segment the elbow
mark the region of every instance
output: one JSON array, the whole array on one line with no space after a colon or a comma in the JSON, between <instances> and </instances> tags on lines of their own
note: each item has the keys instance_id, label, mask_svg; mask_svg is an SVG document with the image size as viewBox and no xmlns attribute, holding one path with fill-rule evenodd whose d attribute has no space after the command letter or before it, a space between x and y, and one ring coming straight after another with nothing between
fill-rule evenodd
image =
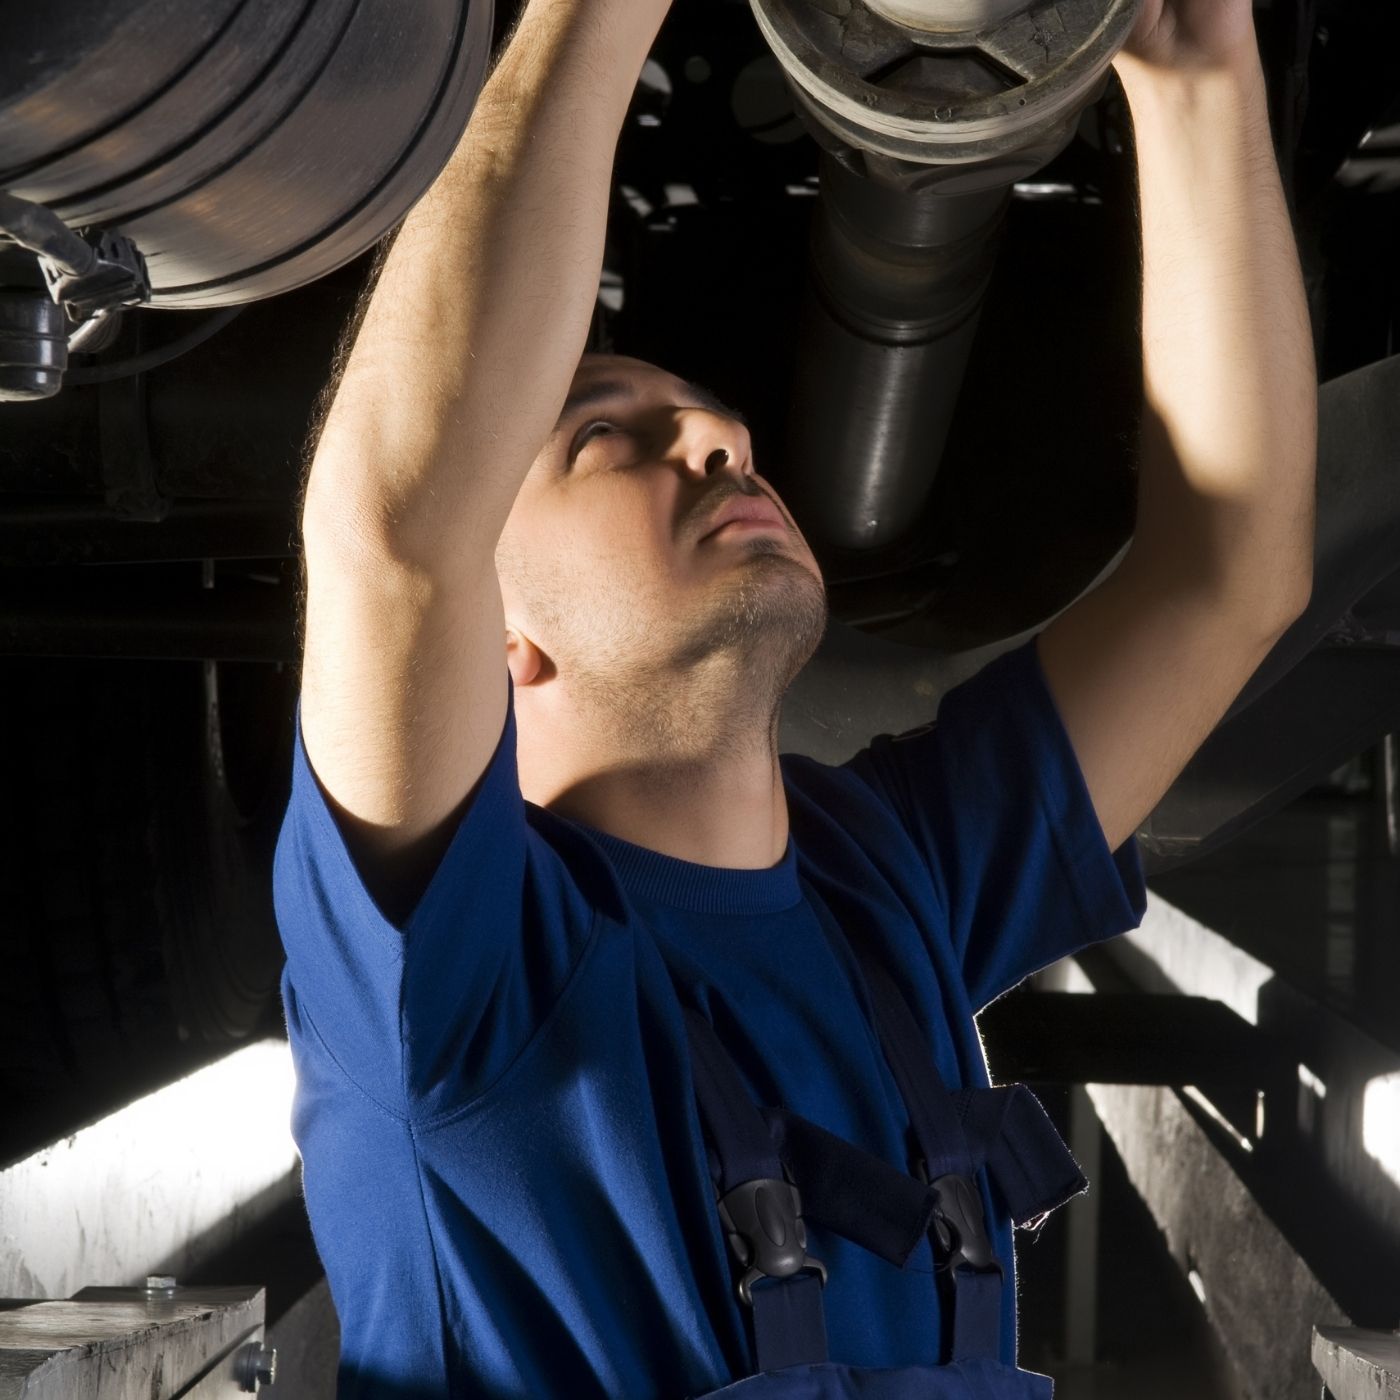
<instances>
[{"instance_id":1,"label":"elbow","mask_svg":"<svg viewBox=\"0 0 1400 1400\"><path fill-rule=\"evenodd\" d=\"M1310 603L1313 585L1311 574L1295 570L1286 572L1275 569L1263 574L1257 572L1211 593L1206 607L1225 624L1241 645L1268 650L1305 615Z\"/></svg>"},{"instance_id":2,"label":"elbow","mask_svg":"<svg viewBox=\"0 0 1400 1400\"><path fill-rule=\"evenodd\" d=\"M1266 637L1277 638L1300 620L1311 605L1314 587L1315 524L1310 517L1305 529L1294 526L1264 558L1256 551L1251 551L1252 565L1248 572L1251 582L1252 610L1258 623L1262 624Z\"/></svg>"},{"instance_id":3,"label":"elbow","mask_svg":"<svg viewBox=\"0 0 1400 1400\"><path fill-rule=\"evenodd\" d=\"M1244 645L1269 649L1306 614L1312 600L1313 582L1310 553L1305 560L1295 558L1290 567L1255 567L1244 570L1221 570L1225 577L1204 583L1198 594L1202 611L1215 616Z\"/></svg>"},{"instance_id":4,"label":"elbow","mask_svg":"<svg viewBox=\"0 0 1400 1400\"><path fill-rule=\"evenodd\" d=\"M1272 641L1287 631L1305 615L1312 599L1313 581L1309 558L1309 568L1305 571L1300 570L1281 577L1268 589L1256 611L1258 619L1263 625L1266 637Z\"/></svg>"},{"instance_id":5,"label":"elbow","mask_svg":"<svg viewBox=\"0 0 1400 1400\"><path fill-rule=\"evenodd\" d=\"M1311 603L1314 589L1315 557L1315 518L1310 517L1306 536L1297 549L1289 554L1292 566L1279 586L1279 599L1283 623L1282 630L1287 630L1306 613Z\"/></svg>"}]
</instances>

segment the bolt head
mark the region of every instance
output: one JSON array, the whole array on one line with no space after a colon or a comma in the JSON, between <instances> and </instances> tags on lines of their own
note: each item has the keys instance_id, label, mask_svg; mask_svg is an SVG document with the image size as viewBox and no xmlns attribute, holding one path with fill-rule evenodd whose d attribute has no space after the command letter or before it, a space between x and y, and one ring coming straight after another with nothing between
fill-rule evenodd
<instances>
[{"instance_id":1,"label":"bolt head","mask_svg":"<svg viewBox=\"0 0 1400 1400\"><path fill-rule=\"evenodd\" d=\"M245 1392L256 1393L262 1385L275 1384L277 1360L276 1349L255 1341L247 1344L240 1356L238 1370L240 1385Z\"/></svg>"}]
</instances>

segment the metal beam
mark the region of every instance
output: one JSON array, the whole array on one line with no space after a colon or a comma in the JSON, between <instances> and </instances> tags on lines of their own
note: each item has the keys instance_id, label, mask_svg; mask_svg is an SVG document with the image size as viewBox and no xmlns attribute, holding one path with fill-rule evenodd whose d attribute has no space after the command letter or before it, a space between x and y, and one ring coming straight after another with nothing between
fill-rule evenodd
<instances>
[{"instance_id":1,"label":"metal beam","mask_svg":"<svg viewBox=\"0 0 1400 1400\"><path fill-rule=\"evenodd\" d=\"M1012 993L987 1007L977 1018L991 1067L1000 1082L1157 1084L1262 1090L1278 1074L1279 1052L1270 1039L1218 1000L1201 996L1161 995L1145 992L1102 993L1089 997L1071 992L1032 991Z\"/></svg>"},{"instance_id":2,"label":"metal beam","mask_svg":"<svg viewBox=\"0 0 1400 1400\"><path fill-rule=\"evenodd\" d=\"M262 1358L264 1295L259 1287L230 1287L194 1290L172 1289L169 1296L143 1289L90 1288L66 1301L0 1300L0 1400L230 1400L258 1389L255 1363Z\"/></svg>"},{"instance_id":3,"label":"metal beam","mask_svg":"<svg viewBox=\"0 0 1400 1400\"><path fill-rule=\"evenodd\" d=\"M1313 1327L1319 1323L1345 1324L1349 1319L1264 1211L1221 1151L1173 1088L1090 1084L1089 1095L1131 1178L1162 1230L1175 1259L1201 1295L1206 1312L1223 1341L1241 1394L1248 1400L1316 1400L1317 1386L1309 1351Z\"/></svg>"},{"instance_id":4,"label":"metal beam","mask_svg":"<svg viewBox=\"0 0 1400 1400\"><path fill-rule=\"evenodd\" d=\"M1314 1331L1312 1350L1313 1363L1334 1400L1400 1400L1400 1334L1356 1329L1321 1327Z\"/></svg>"}]
</instances>

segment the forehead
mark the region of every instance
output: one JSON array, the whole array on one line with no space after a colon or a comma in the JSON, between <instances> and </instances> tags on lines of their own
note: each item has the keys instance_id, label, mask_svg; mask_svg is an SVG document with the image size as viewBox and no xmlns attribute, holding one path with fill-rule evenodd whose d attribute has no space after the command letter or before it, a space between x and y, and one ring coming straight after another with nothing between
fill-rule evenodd
<instances>
[{"instance_id":1,"label":"forehead","mask_svg":"<svg viewBox=\"0 0 1400 1400\"><path fill-rule=\"evenodd\" d=\"M613 399L653 402L668 401L675 404L696 406L736 421L747 428L749 423L743 414L726 404L710 389L646 361L622 355L591 352L583 356L574 375L554 432L560 432L571 418Z\"/></svg>"},{"instance_id":2,"label":"forehead","mask_svg":"<svg viewBox=\"0 0 1400 1400\"><path fill-rule=\"evenodd\" d=\"M645 361L633 357L608 353L587 352L581 358L570 384L560 419L548 441L537 456L529 475L530 480L552 478L556 472L560 437L570 417L571 406L578 398L597 386L623 383L640 393L666 392L681 387L684 383L676 377Z\"/></svg>"},{"instance_id":3,"label":"forehead","mask_svg":"<svg viewBox=\"0 0 1400 1400\"><path fill-rule=\"evenodd\" d=\"M697 395L707 403L713 396L652 364L631 357L613 354L591 353L584 356L576 370L550 438L552 442L560 438L571 424L589 411L620 401L641 402L660 399L683 400L688 393ZM721 407L716 402L709 405L715 408Z\"/></svg>"},{"instance_id":4,"label":"forehead","mask_svg":"<svg viewBox=\"0 0 1400 1400\"><path fill-rule=\"evenodd\" d=\"M583 355L573 377L571 391L590 385L596 381L618 379L633 383L640 388L644 386L679 388L685 383L674 375L649 362L628 356L608 353L588 352Z\"/></svg>"},{"instance_id":5,"label":"forehead","mask_svg":"<svg viewBox=\"0 0 1400 1400\"><path fill-rule=\"evenodd\" d=\"M646 361L618 354L589 352L580 359L555 425L532 467L529 478L552 479L562 474L569 434L595 411L615 412L618 404L632 407L659 402L696 406L749 427L744 415L722 402L712 390L687 380Z\"/></svg>"}]
</instances>

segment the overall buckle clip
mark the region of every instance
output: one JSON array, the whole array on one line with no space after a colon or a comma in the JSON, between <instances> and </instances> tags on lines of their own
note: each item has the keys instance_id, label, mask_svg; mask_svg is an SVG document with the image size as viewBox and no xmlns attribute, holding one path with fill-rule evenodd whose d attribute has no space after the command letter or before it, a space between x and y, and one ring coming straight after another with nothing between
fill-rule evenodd
<instances>
[{"instance_id":1,"label":"overall buckle clip","mask_svg":"<svg viewBox=\"0 0 1400 1400\"><path fill-rule=\"evenodd\" d=\"M738 1294L744 1305L753 1306L751 1285L761 1277L787 1278L809 1268L817 1271L824 1286L828 1275L825 1265L806 1254L806 1232L801 1213L801 1197L796 1187L784 1180L757 1178L734 1187L719 1200L719 1213L731 1248L746 1271L738 1285Z\"/></svg>"},{"instance_id":2,"label":"overall buckle clip","mask_svg":"<svg viewBox=\"0 0 1400 1400\"><path fill-rule=\"evenodd\" d=\"M985 1226L983 1205L975 1180L952 1172L929 1182L927 1164L921 1160L919 1166L921 1178L930 1185L935 1197L933 1229L940 1247L947 1256L947 1267L955 1269L963 1262L976 1269L1000 1268Z\"/></svg>"}]
</instances>

